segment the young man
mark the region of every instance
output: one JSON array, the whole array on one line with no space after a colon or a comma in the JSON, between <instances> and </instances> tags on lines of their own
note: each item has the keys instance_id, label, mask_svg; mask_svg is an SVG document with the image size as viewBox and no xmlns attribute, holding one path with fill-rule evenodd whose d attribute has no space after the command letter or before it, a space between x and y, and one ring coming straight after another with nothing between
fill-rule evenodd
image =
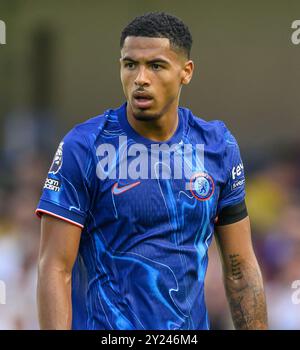
<instances>
[{"instance_id":1,"label":"young man","mask_svg":"<svg viewBox=\"0 0 300 350\"><path fill-rule=\"evenodd\" d=\"M244 199L244 170L236 140L221 121L208 122L196 117L187 109L178 107L181 87L189 83L195 66L190 59L192 40L189 30L180 19L164 13L151 13L135 18L123 31L121 37L121 79L127 102L122 106L78 125L67 134L59 146L48 175L37 211L42 218L38 289L39 320L42 329L209 329L209 324L204 297L204 281L208 261L207 251L215 230L223 263L224 281L235 327L239 329L267 329L266 307L261 275L252 247L249 220Z\"/></svg>"}]
</instances>

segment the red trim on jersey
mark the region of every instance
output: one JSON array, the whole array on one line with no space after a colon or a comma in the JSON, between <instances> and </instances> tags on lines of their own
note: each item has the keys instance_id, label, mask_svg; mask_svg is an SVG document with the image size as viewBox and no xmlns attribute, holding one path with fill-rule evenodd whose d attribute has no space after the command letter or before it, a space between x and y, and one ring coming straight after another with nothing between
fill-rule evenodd
<instances>
[{"instance_id":1,"label":"red trim on jersey","mask_svg":"<svg viewBox=\"0 0 300 350\"><path fill-rule=\"evenodd\" d=\"M66 218L61 216L48 211L43 209L36 209L36 211L35 212L38 217L41 218L41 215L39 214L43 213L48 214L55 217L67 222L68 222L77 226L81 228L85 227L81 224Z\"/></svg>"}]
</instances>

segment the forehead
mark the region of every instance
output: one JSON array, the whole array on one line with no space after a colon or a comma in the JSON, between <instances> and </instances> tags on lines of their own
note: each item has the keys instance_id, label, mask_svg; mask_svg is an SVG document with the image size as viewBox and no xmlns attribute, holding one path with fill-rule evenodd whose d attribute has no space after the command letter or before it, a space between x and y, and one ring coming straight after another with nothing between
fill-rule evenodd
<instances>
[{"instance_id":1,"label":"forehead","mask_svg":"<svg viewBox=\"0 0 300 350\"><path fill-rule=\"evenodd\" d=\"M122 58L128 56L135 60L150 60L158 57L163 58L163 57L170 60L174 60L179 58L179 56L170 45L170 42L168 38L157 38L141 37L129 36L125 39L123 47L121 50L121 54Z\"/></svg>"}]
</instances>

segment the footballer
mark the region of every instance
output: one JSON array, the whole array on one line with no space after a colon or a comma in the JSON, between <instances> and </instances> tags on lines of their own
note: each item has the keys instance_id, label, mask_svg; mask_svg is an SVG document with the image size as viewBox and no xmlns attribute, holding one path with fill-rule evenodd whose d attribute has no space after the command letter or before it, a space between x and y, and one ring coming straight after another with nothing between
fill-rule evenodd
<instances>
[{"instance_id":1,"label":"footballer","mask_svg":"<svg viewBox=\"0 0 300 350\"><path fill-rule=\"evenodd\" d=\"M238 143L222 121L206 121L194 115L191 110L179 106L181 88L191 81L195 65L190 57L192 38L188 27L178 18L162 11L138 16L122 30L120 42L120 73L125 99L123 105L105 111L101 114L74 127L61 141L48 174L36 212L41 218L41 237L38 267L38 310L41 329L172 330L195 330L210 329L209 316L206 308L204 284L208 261L208 249L215 234L223 266L224 284L235 329L267 329L267 313L262 277L252 246L250 225L245 202L245 176Z\"/></svg>"}]
</instances>

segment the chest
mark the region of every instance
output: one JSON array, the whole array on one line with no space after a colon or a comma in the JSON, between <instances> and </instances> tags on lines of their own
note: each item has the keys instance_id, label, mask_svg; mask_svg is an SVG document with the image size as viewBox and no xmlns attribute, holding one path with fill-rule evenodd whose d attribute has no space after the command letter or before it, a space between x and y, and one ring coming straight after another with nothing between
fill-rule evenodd
<instances>
[{"instance_id":1,"label":"chest","mask_svg":"<svg viewBox=\"0 0 300 350\"><path fill-rule=\"evenodd\" d=\"M111 179L104 182L97 196L95 212L101 213L102 222L116 222L134 227L135 231L143 231L148 230L154 227L163 226L167 227L172 230L181 230L188 226L191 228L197 227L202 220L213 222L215 218L216 214L221 183L216 176L203 169L192 174L190 179L177 179L173 178L163 179Z\"/></svg>"},{"instance_id":2,"label":"chest","mask_svg":"<svg viewBox=\"0 0 300 350\"><path fill-rule=\"evenodd\" d=\"M224 182L224 173L221 160L216 153L197 145L186 144L182 145L178 144L170 147L165 145L150 149L142 145L135 144L129 148L126 140L125 147L119 147L117 152L111 156L105 156L110 152L102 152L102 158L99 151L96 166L98 182L94 212L102 214L98 216L102 224L109 223L115 223L128 226L135 231L144 231L159 226L167 227L172 230L178 230L188 226L195 227L204 219L209 222L214 222L221 187Z\"/></svg>"}]
</instances>

